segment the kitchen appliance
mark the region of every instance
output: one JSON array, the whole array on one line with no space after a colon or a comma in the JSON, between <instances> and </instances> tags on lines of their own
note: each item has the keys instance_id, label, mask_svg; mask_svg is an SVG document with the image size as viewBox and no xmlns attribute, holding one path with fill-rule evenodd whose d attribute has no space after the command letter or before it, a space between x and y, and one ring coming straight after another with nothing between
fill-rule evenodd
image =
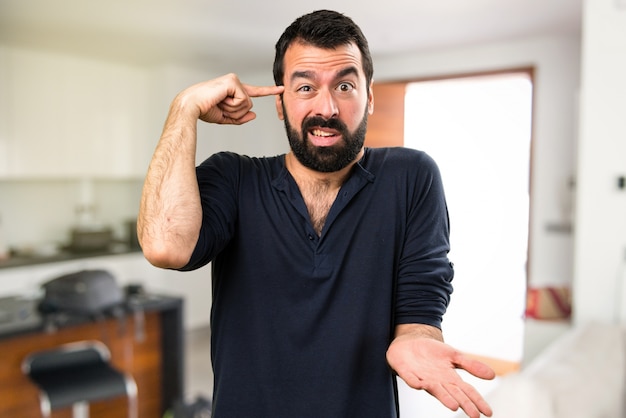
<instances>
[{"instance_id":1,"label":"kitchen appliance","mask_svg":"<svg viewBox=\"0 0 626 418\"><path fill-rule=\"evenodd\" d=\"M108 227L103 227L101 228L75 228L71 230L71 239L69 249L74 252L95 252L108 250L113 242L113 230Z\"/></svg>"},{"instance_id":2,"label":"kitchen appliance","mask_svg":"<svg viewBox=\"0 0 626 418\"><path fill-rule=\"evenodd\" d=\"M82 270L55 278L43 284L44 296L39 305L40 313L51 313L64 312L74 314L96 315L101 313L118 309L125 303L124 293L117 283L113 275L105 270Z\"/></svg>"}]
</instances>

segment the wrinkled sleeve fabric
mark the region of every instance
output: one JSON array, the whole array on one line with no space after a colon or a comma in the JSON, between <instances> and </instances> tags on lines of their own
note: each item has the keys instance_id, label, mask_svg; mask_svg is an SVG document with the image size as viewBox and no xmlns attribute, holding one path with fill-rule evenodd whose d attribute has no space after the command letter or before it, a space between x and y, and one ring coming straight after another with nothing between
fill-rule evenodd
<instances>
[{"instance_id":1,"label":"wrinkled sleeve fabric","mask_svg":"<svg viewBox=\"0 0 626 418\"><path fill-rule=\"evenodd\" d=\"M184 271L191 271L204 266L213 260L228 243L233 236L237 215L237 206L238 178L240 163L239 156L229 152L222 152L211 156L196 168L196 174L200 192L203 217L199 238L193 253L187 265L179 270Z\"/></svg>"},{"instance_id":2,"label":"wrinkled sleeve fabric","mask_svg":"<svg viewBox=\"0 0 626 418\"><path fill-rule=\"evenodd\" d=\"M448 260L450 227L447 207L441 175L438 167L433 159L425 153L420 153L416 170L407 170L410 176L407 191L406 233L398 267L395 310L395 324L417 323L429 325L440 328L443 316L447 309L452 291L452 280L454 275L453 264Z\"/></svg>"}]
</instances>

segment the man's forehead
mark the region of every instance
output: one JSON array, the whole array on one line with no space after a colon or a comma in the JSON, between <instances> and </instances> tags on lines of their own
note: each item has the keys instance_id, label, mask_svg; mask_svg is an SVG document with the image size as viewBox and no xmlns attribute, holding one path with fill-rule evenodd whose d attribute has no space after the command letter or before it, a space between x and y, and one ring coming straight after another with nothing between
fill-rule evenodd
<instances>
[{"instance_id":1,"label":"man's forehead","mask_svg":"<svg viewBox=\"0 0 626 418\"><path fill-rule=\"evenodd\" d=\"M332 49L317 47L307 43L296 42L287 49L284 60L285 72L285 78L290 79L297 77L302 77L311 78L322 72L342 76L353 74L358 76L362 74L362 62L360 50L355 44L344 44Z\"/></svg>"}]
</instances>

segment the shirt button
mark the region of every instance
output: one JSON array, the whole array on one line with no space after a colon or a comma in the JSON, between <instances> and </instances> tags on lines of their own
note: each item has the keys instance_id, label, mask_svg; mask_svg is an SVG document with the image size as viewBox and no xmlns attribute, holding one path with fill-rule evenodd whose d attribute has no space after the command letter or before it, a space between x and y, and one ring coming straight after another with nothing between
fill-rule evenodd
<instances>
[{"instance_id":1,"label":"shirt button","mask_svg":"<svg viewBox=\"0 0 626 418\"><path fill-rule=\"evenodd\" d=\"M309 240L313 241L314 239L313 235L309 234L308 237Z\"/></svg>"}]
</instances>

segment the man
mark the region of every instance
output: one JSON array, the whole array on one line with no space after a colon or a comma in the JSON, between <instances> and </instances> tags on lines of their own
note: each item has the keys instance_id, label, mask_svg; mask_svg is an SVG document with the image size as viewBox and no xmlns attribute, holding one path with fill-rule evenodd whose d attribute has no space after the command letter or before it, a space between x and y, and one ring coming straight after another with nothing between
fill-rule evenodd
<instances>
[{"instance_id":1,"label":"man","mask_svg":"<svg viewBox=\"0 0 626 418\"><path fill-rule=\"evenodd\" d=\"M474 388L461 380L454 369L461 368L481 378L493 379L493 370L444 344L440 327L451 293L452 265L448 260L449 238L447 209L437 166L425 153L406 149L365 149L363 145L368 115L373 112L372 63L366 39L353 21L339 13L322 10L300 17L285 31L277 43L274 67L275 87L247 86L232 74L189 87L174 99L145 181L138 223L139 238L146 258L156 266L190 271L213 261L212 356L215 377L214 418L397 417L398 410L394 371L412 387L428 391L450 409L462 408L471 418L491 414L490 408ZM251 98L274 95L279 118L284 120L291 151L285 155L268 158L254 158L220 152L194 168L197 121L238 125L254 120Z\"/></svg>"}]
</instances>

